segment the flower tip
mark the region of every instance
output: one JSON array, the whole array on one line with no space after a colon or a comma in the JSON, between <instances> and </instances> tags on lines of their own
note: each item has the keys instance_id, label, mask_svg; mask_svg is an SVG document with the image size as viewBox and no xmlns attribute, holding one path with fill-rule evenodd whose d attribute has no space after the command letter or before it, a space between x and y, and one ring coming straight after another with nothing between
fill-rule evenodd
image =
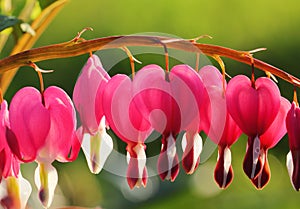
<instances>
[{"instance_id":1,"label":"flower tip","mask_svg":"<svg viewBox=\"0 0 300 209\"><path fill-rule=\"evenodd\" d=\"M91 173L95 174L99 174L103 168L105 163L113 149L113 142L111 137L106 133L105 129L104 129L100 131L99 131L93 136L87 133L84 134L83 137L82 147Z\"/></svg>"},{"instance_id":2,"label":"flower tip","mask_svg":"<svg viewBox=\"0 0 300 209\"><path fill-rule=\"evenodd\" d=\"M214 173L214 177L216 182L218 185L220 189L225 189L231 184L233 180L233 176L234 176L232 167L231 165L228 171L225 175L224 170L220 169L221 168L217 166L215 169Z\"/></svg>"},{"instance_id":3,"label":"flower tip","mask_svg":"<svg viewBox=\"0 0 300 209\"><path fill-rule=\"evenodd\" d=\"M202 139L199 134L192 135L185 133L182 140L182 144L183 152L184 152L182 158L182 165L187 175L188 174L193 174L194 172L197 168L200 162L200 156L202 149Z\"/></svg>"},{"instance_id":4,"label":"flower tip","mask_svg":"<svg viewBox=\"0 0 300 209\"><path fill-rule=\"evenodd\" d=\"M158 169L159 175L162 181L167 180L171 180L169 181L174 182L179 173L179 169L178 158L177 159L177 163L173 163L173 167L169 170L167 169L165 164L164 164L162 159L159 159L158 164Z\"/></svg>"},{"instance_id":5,"label":"flower tip","mask_svg":"<svg viewBox=\"0 0 300 209\"><path fill-rule=\"evenodd\" d=\"M296 192L300 190L300 177L299 179L300 173L300 166L299 168L300 160L300 151L290 151L287 155L287 159L286 163L287 167L291 182Z\"/></svg>"},{"instance_id":6,"label":"flower tip","mask_svg":"<svg viewBox=\"0 0 300 209\"><path fill-rule=\"evenodd\" d=\"M128 146L127 158L128 162L127 177L127 181L130 188L131 190L135 187L140 188L141 186L146 187L148 174L146 164L146 157L145 148L144 144L138 144L132 148L131 146Z\"/></svg>"},{"instance_id":7,"label":"flower tip","mask_svg":"<svg viewBox=\"0 0 300 209\"><path fill-rule=\"evenodd\" d=\"M39 200L40 200L42 204L46 207L48 205L48 201L47 201L49 194L47 194L47 190L46 190L43 188L41 188L38 193Z\"/></svg>"},{"instance_id":8,"label":"flower tip","mask_svg":"<svg viewBox=\"0 0 300 209\"><path fill-rule=\"evenodd\" d=\"M245 157L243 163L243 169L245 173L248 177L250 179L255 179L259 174L263 168L262 162L259 154L260 154L260 142L258 137L253 138L249 137L248 141L248 145Z\"/></svg>"},{"instance_id":9,"label":"flower tip","mask_svg":"<svg viewBox=\"0 0 300 209\"><path fill-rule=\"evenodd\" d=\"M147 185L147 172L146 167L144 171L143 177L142 179L138 178L131 177L127 177L127 181L128 185L132 191L135 187L138 188L144 187L144 189Z\"/></svg>"},{"instance_id":10,"label":"flower tip","mask_svg":"<svg viewBox=\"0 0 300 209\"><path fill-rule=\"evenodd\" d=\"M39 163L38 166L35 171L35 183L37 187L39 190L38 195L39 199L45 208L49 208L52 202L54 197L54 193L56 186L58 182L58 175L56 170L51 164L47 164Z\"/></svg>"},{"instance_id":11,"label":"flower tip","mask_svg":"<svg viewBox=\"0 0 300 209\"><path fill-rule=\"evenodd\" d=\"M251 180L251 181L256 188L257 190L261 190L267 185L270 180L271 176L271 174L268 161L266 157L264 165L262 170L256 178L252 179Z\"/></svg>"},{"instance_id":12,"label":"flower tip","mask_svg":"<svg viewBox=\"0 0 300 209\"><path fill-rule=\"evenodd\" d=\"M221 189L226 189L231 183L233 179L234 173L233 175L233 170L231 164L231 152L229 148L227 147L225 148L223 148L219 149L219 153L218 159L214 172L214 178L216 182Z\"/></svg>"},{"instance_id":13,"label":"flower tip","mask_svg":"<svg viewBox=\"0 0 300 209\"><path fill-rule=\"evenodd\" d=\"M159 176L160 176L161 180L169 180L172 182L175 180L179 172L179 163L178 156L176 152L176 143L174 138L170 135L165 141L162 145L162 147L158 160L157 168Z\"/></svg>"}]
</instances>

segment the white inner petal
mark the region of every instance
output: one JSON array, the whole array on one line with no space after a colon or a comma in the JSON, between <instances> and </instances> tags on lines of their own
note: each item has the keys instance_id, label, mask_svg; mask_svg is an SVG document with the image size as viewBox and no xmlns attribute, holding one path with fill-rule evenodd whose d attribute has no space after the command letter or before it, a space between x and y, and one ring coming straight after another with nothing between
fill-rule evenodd
<instances>
[{"instance_id":1,"label":"white inner petal","mask_svg":"<svg viewBox=\"0 0 300 209\"><path fill-rule=\"evenodd\" d=\"M86 158L88 165L89 168L92 173L97 174L102 170L105 163L108 157L112 151L113 149L113 143L112 139L107 133L105 128L101 128L100 128L98 132L93 136L87 133L83 134L82 148ZM105 121L101 124L105 127Z\"/></svg>"},{"instance_id":2,"label":"white inner petal","mask_svg":"<svg viewBox=\"0 0 300 209\"><path fill-rule=\"evenodd\" d=\"M41 200L44 207L49 208L53 200L54 194L55 189L58 182L58 175L56 169L50 164L45 164L39 163L35 171L35 173L34 177L35 183L41 196L42 193L43 199ZM41 179L46 179L48 180L41 181Z\"/></svg>"},{"instance_id":3,"label":"white inner petal","mask_svg":"<svg viewBox=\"0 0 300 209\"><path fill-rule=\"evenodd\" d=\"M224 150L224 169L223 180L222 187L224 188L226 185L227 177L231 164L231 152L229 148L227 146Z\"/></svg>"},{"instance_id":4,"label":"white inner petal","mask_svg":"<svg viewBox=\"0 0 300 209\"><path fill-rule=\"evenodd\" d=\"M260 153L260 140L258 136L256 136L253 143L253 151L252 149L253 155L253 162L251 175L251 179L255 177L254 174L255 176L255 172L258 160Z\"/></svg>"},{"instance_id":5,"label":"white inner petal","mask_svg":"<svg viewBox=\"0 0 300 209\"><path fill-rule=\"evenodd\" d=\"M286 160L286 164L289 176L290 176L290 180L292 185L293 185L294 189L295 189L294 185L292 181L292 177L294 168L292 156L292 154L290 150L289 153L287 155Z\"/></svg>"},{"instance_id":6,"label":"white inner petal","mask_svg":"<svg viewBox=\"0 0 300 209\"><path fill-rule=\"evenodd\" d=\"M137 144L133 149L137 155L138 165L138 180L136 184L137 187L140 187L142 184L143 172L146 166L146 155L143 145L139 144Z\"/></svg>"},{"instance_id":7,"label":"white inner petal","mask_svg":"<svg viewBox=\"0 0 300 209\"><path fill-rule=\"evenodd\" d=\"M167 180L171 179L171 171L173 164L174 159L176 155L176 142L172 135L170 134L167 139L167 148L166 153L167 151L168 165L168 173L166 177Z\"/></svg>"}]
</instances>

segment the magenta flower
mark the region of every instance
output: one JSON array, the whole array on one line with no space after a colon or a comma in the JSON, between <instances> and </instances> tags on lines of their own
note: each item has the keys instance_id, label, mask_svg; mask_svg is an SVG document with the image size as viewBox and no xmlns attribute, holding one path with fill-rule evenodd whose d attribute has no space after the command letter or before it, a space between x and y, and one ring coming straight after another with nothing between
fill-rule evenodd
<instances>
[{"instance_id":1,"label":"magenta flower","mask_svg":"<svg viewBox=\"0 0 300 209\"><path fill-rule=\"evenodd\" d=\"M4 100L1 104L0 109L0 182L2 177L6 178L9 176L18 176L20 167L20 163L18 161L12 153L7 143L6 134L6 129L10 127L9 122L9 114L7 104L8 103Z\"/></svg>"},{"instance_id":2,"label":"magenta flower","mask_svg":"<svg viewBox=\"0 0 300 209\"><path fill-rule=\"evenodd\" d=\"M242 132L235 122L232 118L227 110L225 93L223 87L223 79L221 74L218 69L213 66L205 66L198 72L203 80L206 89L207 89L211 106L211 109L208 113L209 120L210 122L209 129L205 131L210 139L215 143L219 145L218 148L218 161L214 173L215 180L220 188L227 188L232 181L233 177L233 170L231 164L231 153L230 149L231 145L237 141ZM226 82L225 87L226 89Z\"/></svg>"},{"instance_id":3,"label":"magenta flower","mask_svg":"<svg viewBox=\"0 0 300 209\"><path fill-rule=\"evenodd\" d=\"M61 162L66 162L75 160L80 149L80 143L75 133L76 123L75 110L71 101L67 94L60 88L52 86L46 89L43 94L32 87L25 87L18 91L13 98L10 105L10 127L7 131L8 142L11 149L20 161L27 162L36 160L39 164L35 174L35 180L39 190L39 198L45 207L49 207L52 201L53 195L57 182L57 173L55 169L51 164L55 159ZM47 180L40 180L47 178Z\"/></svg>"},{"instance_id":4,"label":"magenta flower","mask_svg":"<svg viewBox=\"0 0 300 209\"><path fill-rule=\"evenodd\" d=\"M246 154L244 159L243 168L247 176L252 180L256 179L263 170L263 168L267 161L261 152L261 144L265 145L264 150L271 148L269 146L277 143L279 139L277 135L273 136L268 134L267 131L270 127L279 113L281 105L280 93L278 88L275 83L268 78L258 78L253 85L250 80L250 79L242 75L240 75L235 77L229 82L226 93L227 105L228 111L241 129L248 137L248 144ZM264 184L261 180L260 183L254 184L259 188ZM263 134L269 135L268 139L264 138L261 140ZM276 127L279 124L275 124Z\"/></svg>"},{"instance_id":5,"label":"magenta flower","mask_svg":"<svg viewBox=\"0 0 300 209\"><path fill-rule=\"evenodd\" d=\"M103 100L103 109L107 120L111 128L117 136L127 144L127 153L128 167L126 176L128 184L131 189L135 187L146 186L147 182L146 154L145 151L146 147L144 143L146 139L152 131L150 124L143 117L138 106L134 103L133 98L132 81L127 75L118 74L108 81L103 96L106 100Z\"/></svg>"},{"instance_id":6,"label":"magenta flower","mask_svg":"<svg viewBox=\"0 0 300 209\"><path fill-rule=\"evenodd\" d=\"M254 185L257 189L263 189L265 185L266 186L270 179L271 175L271 174L267 157L268 150L274 147L282 138L286 133L287 132L286 128L285 119L287 115L288 110L289 110L291 105L289 101L282 97L281 98L280 109L275 119L271 125L264 134L259 137L260 147L260 152L258 157L258 161L261 162L262 168L261 172L254 178L252 179L251 180Z\"/></svg>"},{"instance_id":7,"label":"magenta flower","mask_svg":"<svg viewBox=\"0 0 300 209\"><path fill-rule=\"evenodd\" d=\"M2 181L0 180L0 204L5 208L17 208L24 209L26 205L28 199L31 193L31 187L28 181L22 177L20 170L20 164L19 162L12 153L7 143L6 134L6 129L10 127L9 120L9 113L7 107L7 103L4 99L1 104L0 109L0 167L1 165L0 172L0 179L3 177Z\"/></svg>"},{"instance_id":8,"label":"magenta flower","mask_svg":"<svg viewBox=\"0 0 300 209\"><path fill-rule=\"evenodd\" d=\"M78 134L83 138L82 143L82 147L87 160L90 171L97 174L101 171L108 156L113 148L113 143L111 137L106 132L106 122L103 111L102 104L103 90L110 77L103 68L98 56L92 55L88 60L85 66L83 67L81 75L79 76L74 88L73 95L74 104L79 114L82 126L78 130Z\"/></svg>"},{"instance_id":9,"label":"magenta flower","mask_svg":"<svg viewBox=\"0 0 300 209\"><path fill-rule=\"evenodd\" d=\"M135 93L134 100L144 116L155 130L162 134L162 146L158 162L158 172L162 180L167 179L174 181L179 172L178 157L176 150L176 136L182 129L188 132L184 135L183 142L183 166L187 173L193 173L199 162L199 157L202 146L202 140L198 133L200 122L200 112L199 110L200 96L204 89L201 79L197 73L193 69L186 65L178 65L172 68L171 73L166 73L163 69L156 65L149 65L142 68L136 75L133 81Z\"/></svg>"},{"instance_id":10,"label":"magenta flower","mask_svg":"<svg viewBox=\"0 0 300 209\"><path fill-rule=\"evenodd\" d=\"M294 102L293 102L290 109L287 114L286 121L286 126L289 139L289 143L290 151L287 156L287 167L291 182L293 186L296 191L299 191L300 185L300 142L299 138L300 134L300 109L298 105Z\"/></svg>"}]
</instances>

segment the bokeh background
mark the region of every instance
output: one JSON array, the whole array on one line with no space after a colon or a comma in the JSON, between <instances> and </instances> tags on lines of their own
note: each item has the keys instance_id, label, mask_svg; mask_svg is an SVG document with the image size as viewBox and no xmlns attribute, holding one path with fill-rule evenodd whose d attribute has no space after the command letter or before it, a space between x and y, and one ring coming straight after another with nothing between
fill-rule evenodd
<instances>
[{"instance_id":1,"label":"bokeh background","mask_svg":"<svg viewBox=\"0 0 300 209\"><path fill-rule=\"evenodd\" d=\"M300 32L300 2L296 0L279 1L275 0L259 0L245 1L229 0L225 1L217 0L204 1L200 0L103 0L71 0L56 17L36 43L35 47L62 42L70 40L85 27L92 27L94 31L84 33L83 38L88 39L114 35L154 32L165 33L189 39L206 34L210 35L214 39L201 39L200 42L214 44L242 50L250 50L266 46L267 51L255 53L255 56L300 78L299 66ZM215 208L242 208L246 209L261 208L281 208L290 209L299 208L300 202L300 194L294 191L291 185L285 165L285 157L288 151L288 144L287 137L283 138L277 146L269 152L269 159L272 175L270 183L261 192L255 189L242 171L242 163L246 147L246 137L242 136L232 148L234 176L233 182L229 188L225 190L218 189L213 179L213 171L217 156L216 150L207 161L201 164L195 174L188 176L181 170L175 182L161 182L158 177L151 177L147 188L130 191L126 183L126 179L114 175L104 170L98 175L90 174L82 152L76 162L66 164L54 163L59 172L59 186L56 192L53 208L64 205L75 205L87 207L100 206L107 209L128 208L140 209ZM76 57L45 61L37 64L43 69L55 69L54 73L45 75L46 86L57 85L64 88L71 96L76 79L89 55L83 55ZM36 73L23 67L18 73L5 96L8 101L19 88L29 85L38 86ZM224 58L227 71L229 75L243 74L250 75L250 67ZM278 84L283 96L292 101L292 86L280 79ZM115 72L127 73L131 70L127 59L115 66ZM152 60L151 56L138 57L144 63L152 62L163 65L164 61L163 55ZM25 177L32 180L33 172L36 165L32 163L23 167ZM30 201L34 208L40 208L34 194ZM124 152L125 145L119 142L114 149ZM255 75L260 76L264 74L257 71ZM157 147L158 143L152 145Z\"/></svg>"}]
</instances>

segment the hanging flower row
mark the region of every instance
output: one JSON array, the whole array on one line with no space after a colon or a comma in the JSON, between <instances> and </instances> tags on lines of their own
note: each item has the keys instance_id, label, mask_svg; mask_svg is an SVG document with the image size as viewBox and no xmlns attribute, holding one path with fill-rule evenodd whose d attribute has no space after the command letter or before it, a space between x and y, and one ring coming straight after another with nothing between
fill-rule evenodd
<instances>
[{"instance_id":1,"label":"hanging flower row","mask_svg":"<svg viewBox=\"0 0 300 209\"><path fill-rule=\"evenodd\" d=\"M96 174L100 172L113 148L113 141L106 131L109 127L127 145L126 149L128 158L127 181L130 188L146 186L148 175L147 171L146 140L153 131L161 133L161 149L157 164L157 172L161 179L174 181L179 173L180 161L186 174L192 174L199 165L202 148L202 139L199 134L202 130L218 147L218 158L214 173L215 180L221 189L228 187L233 179L233 172L230 147L236 142L242 133L248 136L247 148L243 164L244 171L256 188L261 189L270 181L270 170L267 155L270 148L274 147L287 132L289 139L290 151L287 157L287 165L293 187L298 191L300 187L299 169L300 165L300 108L295 100L291 105L288 100L282 97L276 84L269 78L250 79L243 75L239 75L231 79L227 85L225 78L215 66L206 66L198 71L185 64L174 66L170 71L154 64L145 66L137 72L133 78L120 74L110 77L96 55L91 55L83 69L74 87L73 100L60 88L53 86L39 90L32 87L24 87L15 94L9 106L5 100L1 101L0 118L0 168L1 186L6 192L0 194L1 204L6 208L24 208L31 191L30 184L21 176L20 163L37 162L38 166L35 172L35 182L39 190L39 199L46 208L50 207L58 178L56 169L51 165L53 161L70 162L76 159L81 146L87 159L89 169ZM181 142L183 151L182 160L177 156L176 138L180 132L185 132ZM80 127L77 128L75 107L80 117Z\"/></svg>"}]
</instances>

